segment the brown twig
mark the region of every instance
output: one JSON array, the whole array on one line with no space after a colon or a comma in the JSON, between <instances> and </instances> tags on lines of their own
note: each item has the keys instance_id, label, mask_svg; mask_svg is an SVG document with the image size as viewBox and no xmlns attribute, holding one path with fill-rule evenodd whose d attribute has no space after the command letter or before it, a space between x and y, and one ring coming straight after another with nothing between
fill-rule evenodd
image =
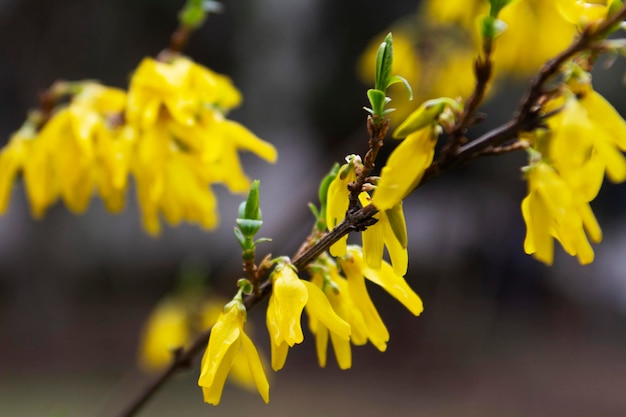
<instances>
[{"instance_id":1,"label":"brown twig","mask_svg":"<svg viewBox=\"0 0 626 417\"><path fill-rule=\"evenodd\" d=\"M467 130L476 120L475 113L484 100L488 86L493 74L493 63L492 59L493 43L492 38L486 38L483 44L483 55L477 57L474 63L475 85L474 90L464 105L464 109L457 122L452 130L450 140L442 150L438 163L441 165L447 165L454 159L459 149L466 141L466 134Z\"/></svg>"},{"instance_id":2,"label":"brown twig","mask_svg":"<svg viewBox=\"0 0 626 417\"><path fill-rule=\"evenodd\" d=\"M359 204L359 195L362 191L368 177L375 166L375 162L379 151L382 147L389 127L389 119L375 120L373 116L368 116L367 121L367 128L369 136L368 146L368 150L363 160L363 164L356 173L356 179L353 183L349 185L350 195L350 202L348 212L353 213L358 210Z\"/></svg>"}]
</instances>

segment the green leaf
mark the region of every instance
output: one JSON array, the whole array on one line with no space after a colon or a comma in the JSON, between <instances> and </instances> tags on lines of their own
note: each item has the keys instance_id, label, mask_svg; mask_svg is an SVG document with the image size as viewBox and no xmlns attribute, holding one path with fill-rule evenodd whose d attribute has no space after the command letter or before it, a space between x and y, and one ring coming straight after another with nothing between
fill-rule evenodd
<instances>
[{"instance_id":1,"label":"green leaf","mask_svg":"<svg viewBox=\"0 0 626 417\"><path fill-rule=\"evenodd\" d=\"M326 204L327 198L327 194L329 186L336 177L339 171L339 164L335 163L331 168L329 172L323 179L321 182L318 190L318 194L321 205L321 212L323 212Z\"/></svg>"},{"instance_id":2,"label":"green leaf","mask_svg":"<svg viewBox=\"0 0 626 417\"><path fill-rule=\"evenodd\" d=\"M489 0L491 8L490 9L490 16L494 18L497 18L498 14L500 13L501 9L508 5L512 0Z\"/></svg>"},{"instance_id":3,"label":"green leaf","mask_svg":"<svg viewBox=\"0 0 626 417\"><path fill-rule=\"evenodd\" d=\"M317 208L313 203L308 203L308 206L315 218L318 219L320 216L320 212Z\"/></svg>"},{"instance_id":4,"label":"green leaf","mask_svg":"<svg viewBox=\"0 0 626 417\"><path fill-rule=\"evenodd\" d=\"M206 19L208 13L217 13L222 11L223 7L221 3L211 0L187 0L185 5L178 15L179 21L181 25L191 29L197 29L203 24Z\"/></svg>"},{"instance_id":5,"label":"green leaf","mask_svg":"<svg viewBox=\"0 0 626 417\"><path fill-rule=\"evenodd\" d=\"M387 87L386 88L390 87L390 86L398 83L402 83L405 87L409 94L409 99L413 101L413 92L409 82L403 77L398 75L394 75L389 79Z\"/></svg>"},{"instance_id":6,"label":"green leaf","mask_svg":"<svg viewBox=\"0 0 626 417\"><path fill-rule=\"evenodd\" d=\"M254 180L251 185L245 205L244 218L246 219L261 220L260 201L260 195L259 188L260 184L259 180Z\"/></svg>"},{"instance_id":7,"label":"green leaf","mask_svg":"<svg viewBox=\"0 0 626 417\"><path fill-rule=\"evenodd\" d=\"M389 33L379 47L377 54L376 65L376 70L375 89L385 91L386 87L391 76L392 69L393 55L392 34Z\"/></svg>"},{"instance_id":8,"label":"green leaf","mask_svg":"<svg viewBox=\"0 0 626 417\"><path fill-rule=\"evenodd\" d=\"M368 98L375 115L382 115L384 108L386 100L386 96L384 92L380 90L376 89L369 89L367 92Z\"/></svg>"},{"instance_id":9,"label":"green leaf","mask_svg":"<svg viewBox=\"0 0 626 417\"><path fill-rule=\"evenodd\" d=\"M242 232L239 228L235 227L234 228L234 233L236 238L238 242L242 248L245 248L245 240L246 240Z\"/></svg>"},{"instance_id":10,"label":"green leaf","mask_svg":"<svg viewBox=\"0 0 626 417\"><path fill-rule=\"evenodd\" d=\"M259 220L249 219L245 219L237 218L236 222L243 235L248 238L252 238L260 229L264 221Z\"/></svg>"},{"instance_id":11,"label":"green leaf","mask_svg":"<svg viewBox=\"0 0 626 417\"><path fill-rule=\"evenodd\" d=\"M503 33L505 32L508 26L505 22L492 16L487 16L482 18L481 23L481 31L483 38L488 39L495 39Z\"/></svg>"}]
</instances>

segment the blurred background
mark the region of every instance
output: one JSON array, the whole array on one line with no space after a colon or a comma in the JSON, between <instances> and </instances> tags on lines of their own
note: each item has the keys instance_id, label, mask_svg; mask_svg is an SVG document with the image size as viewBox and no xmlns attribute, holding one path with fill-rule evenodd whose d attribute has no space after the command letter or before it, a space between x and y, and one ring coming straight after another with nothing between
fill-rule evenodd
<instances>
[{"instance_id":1,"label":"blurred background","mask_svg":"<svg viewBox=\"0 0 626 417\"><path fill-rule=\"evenodd\" d=\"M558 248L554 267L548 268L523 253L524 226L519 206L526 192L519 168L527 161L522 153L476 161L434 180L418 190L405 203L411 255L407 280L423 299L426 311L417 319L378 288L369 289L392 336L385 355L368 346L354 348L353 370L338 371L331 354L326 370L318 368L311 336L290 352L285 369L272 377L270 405L264 405L257 395L230 387L217 408L204 404L197 384L197 368L174 379L140 415L149 416L383 416L622 416L626 414L626 225L626 188L606 183L593 207L606 235L593 265L581 267ZM131 191L124 214L111 216L95 198L86 214L76 217L59 203L40 221L31 220L22 187L17 186L8 213L0 219L0 417L65 416L114 416L149 379L135 369L141 327L157 302L174 290L184 267L200 271L215 293L232 296L240 270L239 250L232 233L237 206L242 199L218 188L221 228L210 234L189 226L169 228L156 240L141 230L138 210ZM230 115L279 148L279 161L274 167L244 154L249 177L261 179L261 203L265 221L262 234L274 240L261 248L276 255L293 254L313 224L306 203L317 202L317 184L325 172L348 153L365 153L367 137L365 126L366 84L357 77L360 55L395 22L417 12L419 0L339 2L327 0L259 0L247 2L224 1L225 13L210 17L204 27L193 36L186 52L199 62L231 76L244 95L244 104ZM0 142L5 143L37 101L37 93L59 79L94 79L125 88L132 70L145 55L155 55L166 46L183 1L0 0ZM502 78L483 109L490 117L469 135L473 136L507 120L523 92L524 82ZM624 66L620 59L608 70L601 67L594 78L595 88L625 114L622 80ZM269 354L262 305L249 314L258 346Z\"/></svg>"}]
</instances>

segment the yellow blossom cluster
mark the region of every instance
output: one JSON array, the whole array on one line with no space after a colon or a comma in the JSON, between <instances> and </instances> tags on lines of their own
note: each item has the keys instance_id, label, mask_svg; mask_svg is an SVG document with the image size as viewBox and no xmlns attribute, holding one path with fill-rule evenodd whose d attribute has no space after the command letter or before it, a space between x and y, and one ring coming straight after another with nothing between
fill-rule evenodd
<instances>
[{"instance_id":1,"label":"yellow blossom cluster","mask_svg":"<svg viewBox=\"0 0 626 417\"><path fill-rule=\"evenodd\" d=\"M363 249L359 246L349 245L344 255L334 260L325 253L309 268L312 274L311 283L322 289L339 317L349 323L351 331L350 340L341 337L321 321L311 316L309 320L309 328L316 338L316 346L319 364L324 367L326 363L327 351L329 336L340 369L347 369L351 367L351 353L350 344L363 345L370 341L379 351L385 351L389 337L387 329L370 298L365 285L365 279L378 285L399 301L413 314L417 316L424 310L421 299L408 285L402 275L397 274L393 267L385 261L381 259L379 268L371 268L364 259Z\"/></svg>"},{"instance_id":2,"label":"yellow blossom cluster","mask_svg":"<svg viewBox=\"0 0 626 417\"><path fill-rule=\"evenodd\" d=\"M267 309L266 319L270 340L272 357L271 366L276 372L284 367L289 348L305 340L300 319L304 310L309 317L309 329L315 337L318 360L321 367L325 367L329 339L332 344L340 369L349 369L352 365L351 343L358 346L371 342L379 351L386 351L389 333L369 296L365 283L366 279L380 286L417 316L423 311L422 301L401 276L396 273L391 265L381 260L379 268L372 268L365 263L361 246L348 246L343 256L335 260L327 253L322 254L309 268L311 281L301 279L287 259L281 260L271 274L272 292ZM215 405L219 403L223 386L226 376L233 365L236 351L247 360L249 371L261 396L267 402L269 398L267 380L254 346L243 330L246 312L242 302L236 297L225 308L212 331L208 346L203 358L201 372L198 383L203 389L205 401Z\"/></svg>"},{"instance_id":3,"label":"yellow blossom cluster","mask_svg":"<svg viewBox=\"0 0 626 417\"><path fill-rule=\"evenodd\" d=\"M602 232L589 204L597 196L605 176L614 182L623 182L626 178L626 159L622 153L626 148L626 123L613 106L592 88L588 78L584 81L574 79L562 86L560 95L546 104L543 111L557 113L547 119L547 128L537 130L527 137L532 147L530 164L525 170L529 193L522 203L522 211L527 227L527 233L524 245L525 251L548 265L553 263L553 239L557 239L569 255L576 256L581 264L591 263L595 256L588 240L597 243L602 239Z\"/></svg>"},{"instance_id":4,"label":"yellow blossom cluster","mask_svg":"<svg viewBox=\"0 0 626 417\"><path fill-rule=\"evenodd\" d=\"M37 218L41 217L51 205L61 198L74 213L83 213L96 189L109 211L118 212L123 209L130 176L134 179L144 227L150 234L157 235L161 231L160 216L174 226L183 221L197 224L208 229L215 227L218 221L215 198L211 184L222 183L232 192L245 192L250 184L239 162L238 150L251 151L273 163L276 159L276 149L240 124L226 118L226 113L241 102L241 95L228 78L212 71L183 56L175 55L165 62L146 57L133 74L128 92L91 82L71 83L70 101L57 106L42 126L37 126L37 121L27 121L0 153L0 212L6 212L14 179L22 173L32 214Z\"/></svg>"},{"instance_id":5,"label":"yellow blossom cluster","mask_svg":"<svg viewBox=\"0 0 626 417\"><path fill-rule=\"evenodd\" d=\"M329 339L332 344L340 369L349 369L352 364L351 344L364 346L368 341L381 351L386 351L389 334L368 293L365 283L366 279L380 286L417 316L423 311L422 301L390 264L381 259L379 268L372 268L365 262L362 248L358 246L347 246L344 255L335 260L327 253L322 254L308 269L311 274L311 281L300 279L294 268L287 259L281 260L272 272L271 279L273 288L267 308L266 319L271 345L271 366L276 372L284 367L289 348L305 340L300 320L304 310L309 317L309 329L315 337L318 360L321 367L326 367ZM227 305L212 331L208 347L203 358L199 384L203 389L206 401L215 405L219 403L225 379L234 362L235 352L243 352L243 357L247 358L248 368L259 392L267 403L269 397L267 381L262 365L256 359L256 349L243 330L245 319L245 309L239 298L240 294Z\"/></svg>"}]
</instances>

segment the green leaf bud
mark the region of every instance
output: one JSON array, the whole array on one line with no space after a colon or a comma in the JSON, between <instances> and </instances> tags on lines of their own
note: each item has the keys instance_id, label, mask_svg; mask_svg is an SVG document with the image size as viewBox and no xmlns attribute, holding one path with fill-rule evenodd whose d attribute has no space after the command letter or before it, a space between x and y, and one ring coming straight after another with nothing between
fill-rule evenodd
<instances>
[{"instance_id":1,"label":"green leaf bud","mask_svg":"<svg viewBox=\"0 0 626 417\"><path fill-rule=\"evenodd\" d=\"M259 180L254 180L251 185L251 187L246 200L244 214L243 218L257 220L261 220L260 201L260 195L259 188L260 184Z\"/></svg>"},{"instance_id":2,"label":"green leaf bud","mask_svg":"<svg viewBox=\"0 0 626 417\"><path fill-rule=\"evenodd\" d=\"M247 240L245 236L244 236L242 232L238 227L234 227L234 232L236 239L242 248L244 250L247 245Z\"/></svg>"},{"instance_id":3,"label":"green leaf bud","mask_svg":"<svg viewBox=\"0 0 626 417\"><path fill-rule=\"evenodd\" d=\"M455 111L460 111L460 104L451 98L441 98L429 100L421 104L420 107L408 116L393 133L393 138L403 138L414 132L423 128L437 121L437 119L442 112L448 107Z\"/></svg>"},{"instance_id":4,"label":"green leaf bud","mask_svg":"<svg viewBox=\"0 0 626 417\"><path fill-rule=\"evenodd\" d=\"M379 47L376 60L376 70L375 89L383 91L383 94L389 84L389 80L391 76L393 56L392 33L389 33Z\"/></svg>"},{"instance_id":5,"label":"green leaf bud","mask_svg":"<svg viewBox=\"0 0 626 417\"><path fill-rule=\"evenodd\" d=\"M502 9L509 4L513 0L489 0L491 8L490 9L490 16L494 18L496 18Z\"/></svg>"},{"instance_id":6,"label":"green leaf bud","mask_svg":"<svg viewBox=\"0 0 626 417\"><path fill-rule=\"evenodd\" d=\"M485 16L481 21L481 32L484 39L495 39L503 33L508 28L507 24L503 21L492 16Z\"/></svg>"},{"instance_id":7,"label":"green leaf bud","mask_svg":"<svg viewBox=\"0 0 626 417\"><path fill-rule=\"evenodd\" d=\"M239 228L243 234L246 238L252 238L260 229L262 227L263 221L259 220L249 219L245 219L237 218L236 222Z\"/></svg>"},{"instance_id":8,"label":"green leaf bud","mask_svg":"<svg viewBox=\"0 0 626 417\"><path fill-rule=\"evenodd\" d=\"M409 82L403 77L398 75L393 75L389 80L388 84L386 88L390 87L390 86L398 83L402 83L408 92L409 94L409 100L413 100L413 92Z\"/></svg>"},{"instance_id":9,"label":"green leaf bud","mask_svg":"<svg viewBox=\"0 0 626 417\"><path fill-rule=\"evenodd\" d=\"M370 102L374 115L382 116L385 106L390 100L383 91L376 89L369 89L367 92L368 98Z\"/></svg>"}]
</instances>

